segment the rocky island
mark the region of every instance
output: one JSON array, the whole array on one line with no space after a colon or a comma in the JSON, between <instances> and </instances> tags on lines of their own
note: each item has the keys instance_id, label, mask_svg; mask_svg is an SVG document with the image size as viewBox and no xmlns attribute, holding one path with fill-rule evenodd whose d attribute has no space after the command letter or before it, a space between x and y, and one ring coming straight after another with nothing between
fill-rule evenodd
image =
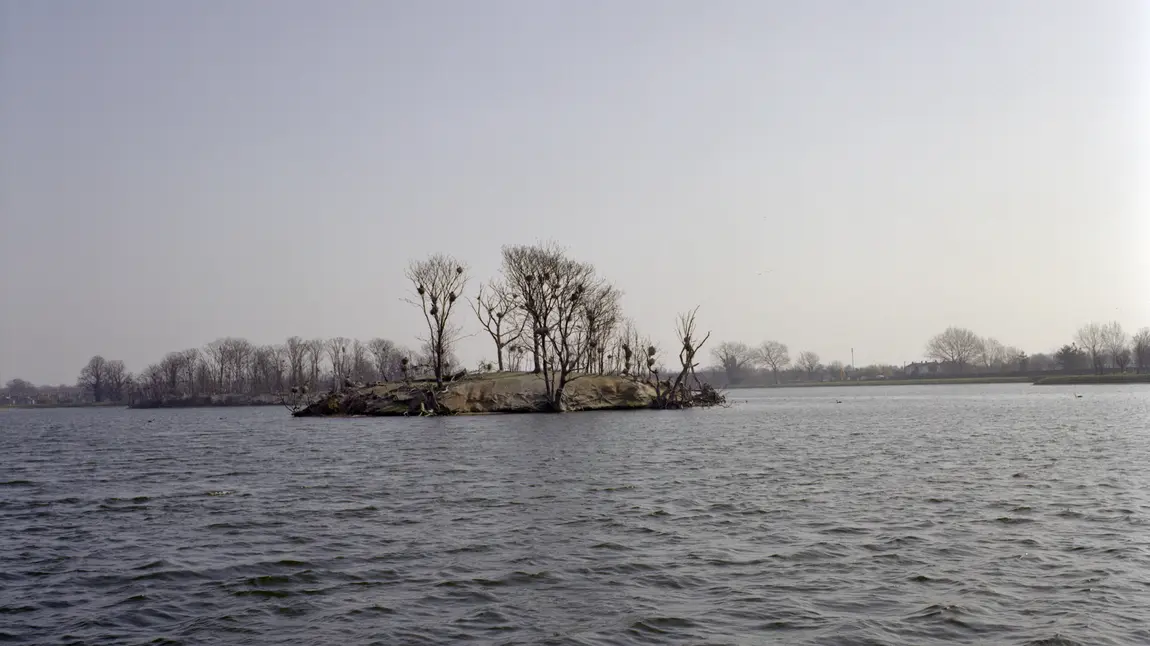
<instances>
[{"instance_id":1,"label":"rocky island","mask_svg":"<svg viewBox=\"0 0 1150 646\"><path fill-rule=\"evenodd\" d=\"M324 394L320 398L294 410L294 416L415 416L433 414L535 413L552 410L544 379L538 374L515 372L500 372L463 376L437 387L434 380L355 385ZM565 411L616 410L658 408L658 394L653 384L623 375L584 375L573 379L566 384L563 399Z\"/></svg>"},{"instance_id":2,"label":"rocky island","mask_svg":"<svg viewBox=\"0 0 1150 646\"><path fill-rule=\"evenodd\" d=\"M596 276L593 266L568 258L560 247L546 245L503 247L503 279L481 288L471 307L495 346L497 362L482 362L478 374L449 373L451 350L460 332L451 319L469 278L463 264L441 253L410 264L405 274L414 289L408 303L417 308L426 323L425 354L418 362L404 356L400 362L401 381L357 384L346 378L349 363L342 347L329 348L336 385L327 394L309 396L307 387L292 387L289 406L294 416L404 416L585 411L656 408L677 409L724 404L726 398L698 379L696 356L711 335L696 333L696 308L680 314L676 326L678 368L669 369L660 363L660 351L649 339L642 343L631 325L621 326L620 291ZM530 353L530 372L518 370L517 365Z\"/></svg>"}]
</instances>

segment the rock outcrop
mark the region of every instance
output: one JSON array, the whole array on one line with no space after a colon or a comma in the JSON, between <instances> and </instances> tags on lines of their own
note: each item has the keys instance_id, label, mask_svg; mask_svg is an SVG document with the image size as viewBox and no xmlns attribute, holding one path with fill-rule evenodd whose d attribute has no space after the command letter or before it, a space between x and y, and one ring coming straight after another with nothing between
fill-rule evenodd
<instances>
[{"instance_id":1,"label":"rock outcrop","mask_svg":"<svg viewBox=\"0 0 1150 646\"><path fill-rule=\"evenodd\" d=\"M549 410L544 381L541 376L528 373L508 373L504 372L466 376L458 380L445 383L441 389L436 388L434 382L387 383L346 388L339 393L329 393L293 414L297 416L389 416L418 415L426 413L453 414L516 413L543 412ZM586 375L569 382L565 389L565 409L569 411L612 410L651 408L655 402L656 392L650 384L618 375Z\"/></svg>"}]
</instances>

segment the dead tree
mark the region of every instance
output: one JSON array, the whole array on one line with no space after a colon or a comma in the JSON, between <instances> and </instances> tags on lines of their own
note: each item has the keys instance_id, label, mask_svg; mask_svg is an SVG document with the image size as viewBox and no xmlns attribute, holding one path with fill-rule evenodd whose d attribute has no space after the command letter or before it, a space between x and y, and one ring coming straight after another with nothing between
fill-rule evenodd
<instances>
[{"instance_id":1,"label":"dead tree","mask_svg":"<svg viewBox=\"0 0 1150 646\"><path fill-rule=\"evenodd\" d=\"M693 397L689 379L694 381L696 386L700 386L695 370L699 366L695 361L696 354L700 351L712 334L708 331L701 339L697 339L696 322L698 307L690 311L679 315L677 326L677 330L681 345L679 356L680 366L680 371L670 389L670 400L672 404L680 407L691 405Z\"/></svg>"}]
</instances>

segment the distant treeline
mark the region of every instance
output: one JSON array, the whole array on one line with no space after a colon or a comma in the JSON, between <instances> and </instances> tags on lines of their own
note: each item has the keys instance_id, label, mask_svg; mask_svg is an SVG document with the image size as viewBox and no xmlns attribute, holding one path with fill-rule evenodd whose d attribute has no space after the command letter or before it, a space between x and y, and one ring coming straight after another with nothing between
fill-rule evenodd
<instances>
[{"instance_id":1,"label":"distant treeline","mask_svg":"<svg viewBox=\"0 0 1150 646\"><path fill-rule=\"evenodd\" d=\"M793 360L786 344L776 341L765 341L755 348L741 342L723 342L712 350L715 366L699 374L716 386L761 386L794 383L889 379L925 379L951 377L1031 377L1051 373L1072 374L1099 374L1133 372L1150 372L1150 328L1143 328L1129 336L1116 321L1107 324L1091 323L1079 329L1072 342L1050 352L1030 354L990 337L982 337L965 328L951 327L927 341L924 354L928 361L901 365L877 363L856 368L837 360L824 364L814 351L801 351Z\"/></svg>"},{"instance_id":2,"label":"distant treeline","mask_svg":"<svg viewBox=\"0 0 1150 646\"><path fill-rule=\"evenodd\" d=\"M389 380L399 375L404 358L413 366L421 365L416 354L386 339L378 338L365 342L341 337L305 340L299 337L290 337L282 344L257 345L243 338L220 338L202 347L169 353L134 376L127 371L122 361L93 356L81 370L75 386L36 386L22 379L13 379L6 384L4 396L11 403L129 402L136 399L153 400L176 397L195 398L227 394L261 395L279 393L293 385L305 385L312 389L329 388L339 380L348 379L365 382Z\"/></svg>"}]
</instances>

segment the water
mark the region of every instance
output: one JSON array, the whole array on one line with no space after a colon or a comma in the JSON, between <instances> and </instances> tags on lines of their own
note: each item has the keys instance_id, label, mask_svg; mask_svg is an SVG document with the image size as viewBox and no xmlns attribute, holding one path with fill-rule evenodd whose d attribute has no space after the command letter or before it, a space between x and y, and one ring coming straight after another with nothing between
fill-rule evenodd
<instances>
[{"instance_id":1,"label":"water","mask_svg":"<svg viewBox=\"0 0 1150 646\"><path fill-rule=\"evenodd\" d=\"M429 419L292 420L282 409L142 411L88 409L0 412L0 641L43 644L238 643L472 643L1148 644L1150 632L1150 387L1087 387L1081 400L1062 388L998 385L734 391L746 403L720 410Z\"/></svg>"}]
</instances>

